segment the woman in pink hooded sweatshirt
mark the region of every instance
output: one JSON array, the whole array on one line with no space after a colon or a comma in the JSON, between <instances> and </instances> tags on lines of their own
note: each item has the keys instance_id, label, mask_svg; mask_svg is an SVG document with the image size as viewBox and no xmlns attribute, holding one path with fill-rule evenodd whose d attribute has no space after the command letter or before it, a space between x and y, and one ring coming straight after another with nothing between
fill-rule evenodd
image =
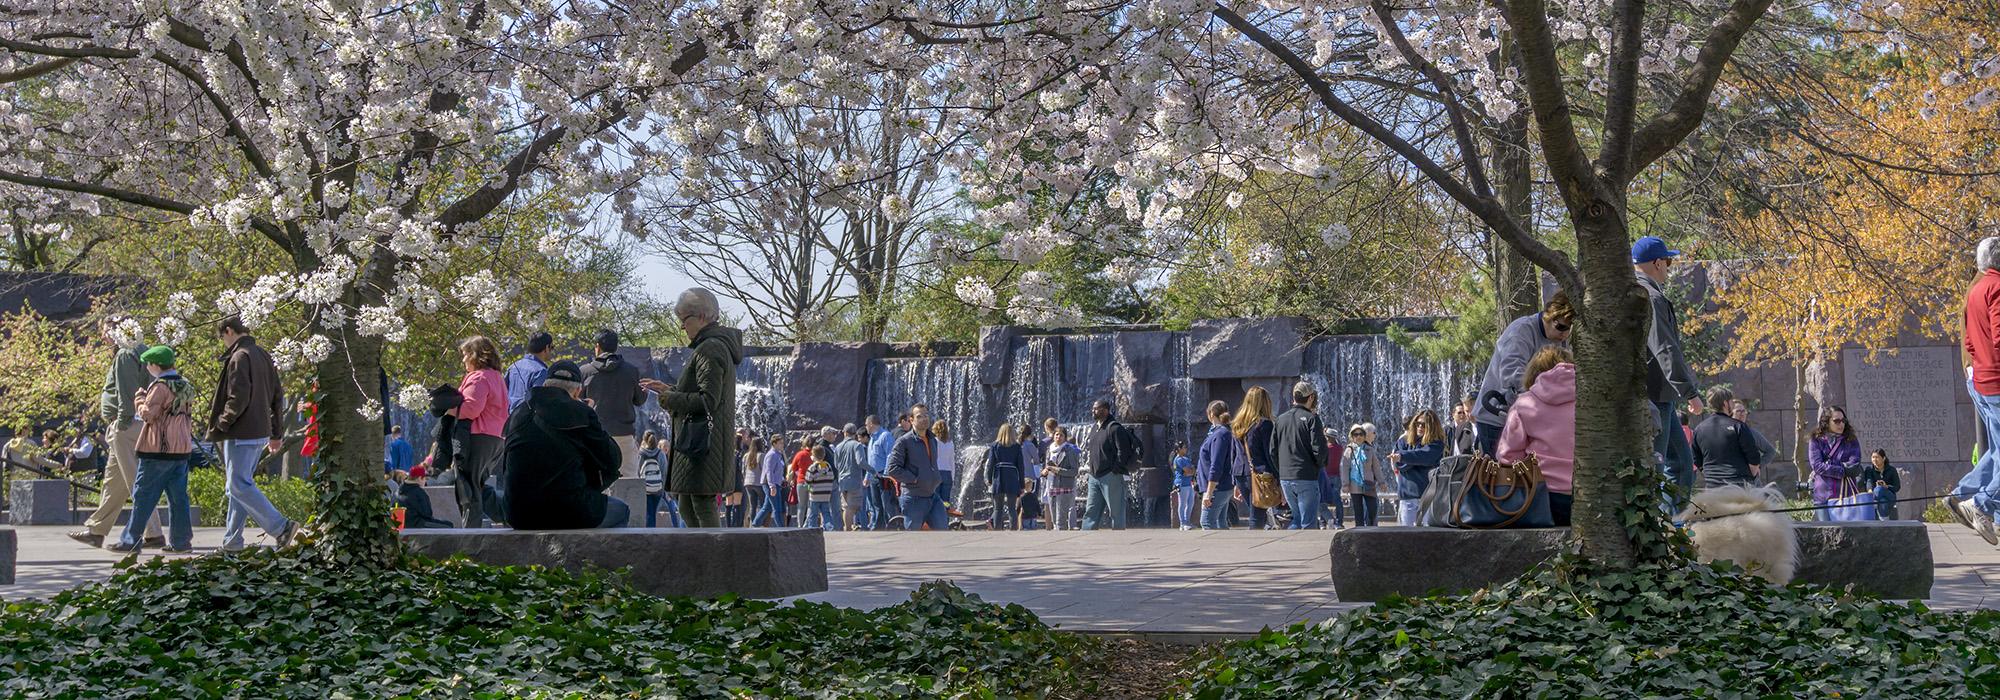
<instances>
[{"instance_id":1,"label":"woman in pink hooded sweatshirt","mask_svg":"<svg viewBox=\"0 0 2000 700\"><path fill-rule=\"evenodd\" d=\"M1518 461L1531 454L1537 457L1549 491L1549 506L1554 524L1559 527L1570 526L1572 505L1572 484L1576 438L1576 371L1568 351L1553 346L1544 348L1534 356L1524 370L1523 381L1525 391L1510 408L1498 445L1497 459L1506 462Z\"/></svg>"}]
</instances>

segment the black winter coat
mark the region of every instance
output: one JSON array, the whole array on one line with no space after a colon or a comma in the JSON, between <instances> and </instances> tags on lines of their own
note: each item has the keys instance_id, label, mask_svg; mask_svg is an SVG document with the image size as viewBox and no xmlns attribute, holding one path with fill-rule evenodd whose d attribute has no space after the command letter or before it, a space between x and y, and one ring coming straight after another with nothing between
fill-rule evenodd
<instances>
[{"instance_id":1,"label":"black winter coat","mask_svg":"<svg viewBox=\"0 0 2000 700\"><path fill-rule=\"evenodd\" d=\"M571 398L562 388L535 387L520 410L510 415L506 428L504 463L509 524L517 530L587 529L596 527L604 519L607 497L602 493L620 476L621 452L589 406Z\"/></svg>"},{"instance_id":2,"label":"black winter coat","mask_svg":"<svg viewBox=\"0 0 2000 700\"><path fill-rule=\"evenodd\" d=\"M1318 481L1328 460L1323 423L1317 414L1301 406L1295 406L1274 420L1274 433L1271 450L1275 453L1276 475L1281 480Z\"/></svg>"}]
</instances>

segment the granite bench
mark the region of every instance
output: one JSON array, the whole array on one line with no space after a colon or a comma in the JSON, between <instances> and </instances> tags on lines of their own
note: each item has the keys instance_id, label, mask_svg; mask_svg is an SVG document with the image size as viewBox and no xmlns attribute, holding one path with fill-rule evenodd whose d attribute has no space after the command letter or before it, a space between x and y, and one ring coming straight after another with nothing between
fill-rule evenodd
<instances>
[{"instance_id":1,"label":"granite bench","mask_svg":"<svg viewBox=\"0 0 2000 700\"><path fill-rule=\"evenodd\" d=\"M577 571L586 569L625 570L626 581L637 590L659 596L716 597L727 593L750 598L778 598L827 591L827 568L823 532L817 529L645 529L641 528L549 531L519 531L495 527L491 529L408 529L400 534L412 552L439 559L460 555L477 562L499 566L535 565Z\"/></svg>"},{"instance_id":2,"label":"granite bench","mask_svg":"<svg viewBox=\"0 0 2000 700\"><path fill-rule=\"evenodd\" d=\"M1373 602L1392 595L1417 596L1437 592L1463 593L1511 580L1552 557L1569 540L1568 528L1500 530L1395 527L1391 528L1350 528L1336 533L1331 542L1331 576L1338 599L1345 602ZM1794 523L1800 546L1800 562L1794 581L1840 587L1854 585L1854 590L1892 599L1921 599L1929 597L1935 576L1928 532L1923 523L1912 521L1840 523Z\"/></svg>"}]
</instances>

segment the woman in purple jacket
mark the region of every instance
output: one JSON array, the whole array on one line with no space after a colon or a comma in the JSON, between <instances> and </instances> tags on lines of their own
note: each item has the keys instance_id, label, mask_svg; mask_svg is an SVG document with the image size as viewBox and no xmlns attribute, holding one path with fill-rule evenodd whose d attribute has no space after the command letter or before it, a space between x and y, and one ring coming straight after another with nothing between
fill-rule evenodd
<instances>
[{"instance_id":1,"label":"woman in purple jacket","mask_svg":"<svg viewBox=\"0 0 2000 700\"><path fill-rule=\"evenodd\" d=\"M1861 473L1861 450L1854 429L1848 422L1844 408L1831 405L1821 413L1819 423L1810 440L1810 464L1812 475L1814 505L1823 507L1815 512L1817 520L1830 520L1830 511L1824 508L1831 500L1848 495L1842 493L1843 483Z\"/></svg>"}]
</instances>

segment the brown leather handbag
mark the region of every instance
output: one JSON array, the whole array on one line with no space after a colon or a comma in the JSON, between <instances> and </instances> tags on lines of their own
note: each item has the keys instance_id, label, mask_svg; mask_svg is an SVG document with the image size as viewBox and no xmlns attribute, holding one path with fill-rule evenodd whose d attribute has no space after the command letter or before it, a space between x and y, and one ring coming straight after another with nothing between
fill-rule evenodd
<instances>
[{"instance_id":1,"label":"brown leather handbag","mask_svg":"<svg viewBox=\"0 0 2000 700\"><path fill-rule=\"evenodd\" d=\"M1474 456L1467 470L1464 481L1454 495L1448 516L1451 527L1475 529L1535 528L1553 526L1547 487L1535 456L1531 454L1519 462L1506 463L1482 454Z\"/></svg>"}]
</instances>

